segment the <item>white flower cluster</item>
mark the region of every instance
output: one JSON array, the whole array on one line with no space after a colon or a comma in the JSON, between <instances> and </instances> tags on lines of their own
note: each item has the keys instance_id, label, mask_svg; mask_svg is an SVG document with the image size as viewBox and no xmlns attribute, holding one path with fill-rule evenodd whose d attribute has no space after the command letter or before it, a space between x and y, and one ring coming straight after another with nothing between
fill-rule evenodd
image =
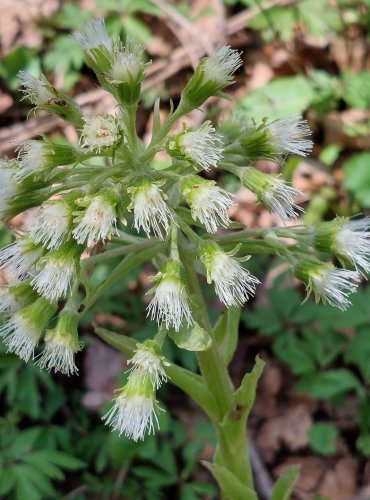
<instances>
[{"instance_id":1,"label":"white flower cluster","mask_svg":"<svg viewBox=\"0 0 370 500\"><path fill-rule=\"evenodd\" d=\"M84 252L98 251L107 240L116 245L130 243L130 247L113 249L108 256L92 256L87 266L103 258L128 254L121 270L136 259L133 250L138 250L139 257L150 255L158 271L150 280L155 286L147 293L153 295L146 314L158 324L159 330L155 338L138 345L129 363L128 379L104 419L115 430L137 440L154 431L158 424L157 391L167 379L171 369L160 351L166 333L173 339L203 328L198 325L197 286L189 269L192 258L195 272L205 273L220 301L227 307L240 307L253 296L259 281L248 269L246 252L258 246L269 245L269 251L288 257L297 276L316 298L343 309L349 306L349 294L355 290L362 274L370 272L370 224L368 218L361 221L338 218L304 234L297 246L288 246L277 238L250 242L243 233L243 245L236 245L238 236L215 234L222 228L235 227L228 215L236 197L218 184L218 172L211 181L212 167L230 173L256 194L258 200L284 220L297 218L302 209L297 203L302 194L278 177L267 174L252 166L255 160L270 159L283 165L287 154L306 156L312 149L309 126L299 115L249 125L233 120L217 128L208 120L195 129L184 126L177 134L172 126L189 112L200 107L211 96L222 97L224 88L231 84L242 61L239 53L228 46L221 47L213 56L203 58L182 93L178 106L170 111L165 121L161 120L158 100L154 106L153 135L148 147L137 137L135 117L146 67L143 49L129 41L125 45L109 37L103 20L95 20L74 36L83 49L87 64L95 71L102 87L113 95L118 105L117 115L107 113L84 117L74 100L58 92L43 76L38 79L21 71L20 78L24 94L39 109L53 112L75 125L81 136L77 145L46 139L28 141L20 145L17 159L0 162L0 215L5 221L31 207L38 207L34 228L0 251L0 269L4 270L10 282L0 297L0 311L7 317L0 334L9 351L26 360L35 359L40 367L70 375L78 373L75 358L81 347L78 337L79 296L86 289L85 307L90 307L91 291L80 259ZM314 250L327 253L341 262L343 269L335 268L331 262L322 262L314 257ZM160 166L156 160L158 152L169 154L171 165ZM140 235L124 234L126 218ZM34 352L41 340L43 348L38 355Z\"/></svg>"}]
</instances>

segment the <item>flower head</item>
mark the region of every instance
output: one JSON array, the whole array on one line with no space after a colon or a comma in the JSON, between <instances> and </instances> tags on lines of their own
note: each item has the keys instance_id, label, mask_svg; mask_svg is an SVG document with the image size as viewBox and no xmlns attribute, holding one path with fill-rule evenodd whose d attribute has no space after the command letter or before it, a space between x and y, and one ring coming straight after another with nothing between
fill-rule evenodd
<instances>
[{"instance_id":1,"label":"flower head","mask_svg":"<svg viewBox=\"0 0 370 500\"><path fill-rule=\"evenodd\" d=\"M70 165L71 163L75 162L77 157L75 148L69 145L53 143L47 140L41 141L31 140L21 144L19 151L18 163L19 167L16 173L17 178L21 180L33 174L48 173L54 168L58 166Z\"/></svg>"},{"instance_id":2,"label":"flower head","mask_svg":"<svg viewBox=\"0 0 370 500\"><path fill-rule=\"evenodd\" d=\"M311 151L314 143L306 137L312 134L306 120L303 120L301 114L294 114L289 116L276 120L266 125L266 130L267 130L271 141L276 150L282 154L294 154L302 156L307 156Z\"/></svg>"},{"instance_id":3,"label":"flower head","mask_svg":"<svg viewBox=\"0 0 370 500\"><path fill-rule=\"evenodd\" d=\"M215 233L219 227L227 227L230 222L227 212L233 201L233 196L226 191L217 186L215 181L209 181L197 176L189 176L184 179L182 183L183 195L191 209L192 216L194 220L199 220L205 227L209 233Z\"/></svg>"},{"instance_id":4,"label":"flower head","mask_svg":"<svg viewBox=\"0 0 370 500\"><path fill-rule=\"evenodd\" d=\"M85 123L81 132L81 143L82 147L89 151L98 152L98 153L103 149L111 147L117 143L121 137L118 123L115 116L108 114L99 115L88 117L84 117L83 119Z\"/></svg>"},{"instance_id":5,"label":"flower head","mask_svg":"<svg viewBox=\"0 0 370 500\"><path fill-rule=\"evenodd\" d=\"M30 238L36 243L40 243L48 249L54 249L58 248L63 244L70 233L72 222L72 213L68 204L63 200L59 200L57 201L45 203L40 209L38 213L35 226L30 233Z\"/></svg>"},{"instance_id":6,"label":"flower head","mask_svg":"<svg viewBox=\"0 0 370 500\"><path fill-rule=\"evenodd\" d=\"M55 90L45 77L42 75L40 79L36 78L30 74L24 71L19 71L18 77L23 88L22 90L25 94L24 98L29 99L31 103L37 106L47 104L51 104L57 100L58 100L58 96Z\"/></svg>"},{"instance_id":7,"label":"flower head","mask_svg":"<svg viewBox=\"0 0 370 500\"><path fill-rule=\"evenodd\" d=\"M66 296L71 287L73 281L76 278L79 266L79 259L83 249L71 242L57 249L49 252L40 259L38 266L40 270L32 280L30 285L42 296L52 302Z\"/></svg>"},{"instance_id":8,"label":"flower head","mask_svg":"<svg viewBox=\"0 0 370 500\"><path fill-rule=\"evenodd\" d=\"M87 208L82 212L75 212L76 217L73 222L78 222L72 233L77 242L81 244L87 241L87 245L91 246L100 240L110 239L111 235L117 230L116 226L117 214L116 208L117 200L112 190L104 190L96 196L90 196L86 197L81 200L77 200L76 203Z\"/></svg>"},{"instance_id":9,"label":"flower head","mask_svg":"<svg viewBox=\"0 0 370 500\"><path fill-rule=\"evenodd\" d=\"M25 278L28 274L29 270L31 269L42 254L42 248L31 240L27 238L22 238L0 250L0 269L4 269L11 281Z\"/></svg>"},{"instance_id":10,"label":"flower head","mask_svg":"<svg viewBox=\"0 0 370 500\"><path fill-rule=\"evenodd\" d=\"M105 27L105 23L104 19L97 19L88 23L81 32L74 32L73 36L84 50L88 64L99 72L107 70L109 67L109 60L113 50L113 43L108 34Z\"/></svg>"},{"instance_id":11,"label":"flower head","mask_svg":"<svg viewBox=\"0 0 370 500\"><path fill-rule=\"evenodd\" d=\"M313 292L317 304L321 299L323 303L327 302L334 307L344 310L351 304L347 297L356 290L359 280L359 276L357 272L344 269L336 268L332 263L323 263L319 261L306 259L297 265L295 269L295 276L299 279L306 285L307 297Z\"/></svg>"},{"instance_id":12,"label":"flower head","mask_svg":"<svg viewBox=\"0 0 370 500\"><path fill-rule=\"evenodd\" d=\"M352 264L356 270L364 275L370 272L370 219L366 218L358 220L350 220L344 217L338 217L332 221L320 224L317 228L314 241L316 247L319 251L331 253L343 262L344 265Z\"/></svg>"},{"instance_id":13,"label":"flower head","mask_svg":"<svg viewBox=\"0 0 370 500\"><path fill-rule=\"evenodd\" d=\"M258 201L267 207L271 211L277 214L283 220L295 219L299 216L299 212L304 210L294 202L294 198L304 195L300 191L288 185L278 177L275 177L257 170L251 167L246 169L242 177L242 181L246 187L256 194Z\"/></svg>"},{"instance_id":14,"label":"flower head","mask_svg":"<svg viewBox=\"0 0 370 500\"><path fill-rule=\"evenodd\" d=\"M128 362L128 364L132 365L130 369L130 377L137 381L143 378L148 378L156 390L162 385L162 383L167 381L167 376L164 369L164 366L169 366L169 364L161 354L160 346L154 340L148 340L141 344L137 344L137 348L134 355Z\"/></svg>"},{"instance_id":15,"label":"flower head","mask_svg":"<svg viewBox=\"0 0 370 500\"><path fill-rule=\"evenodd\" d=\"M220 95L221 90L233 83L233 76L236 70L241 66L242 62L240 55L236 50L232 49L227 44L221 48L213 55L202 59L197 67L193 76L184 89L182 96L182 105L190 105L190 109L198 108L208 97Z\"/></svg>"},{"instance_id":16,"label":"flower head","mask_svg":"<svg viewBox=\"0 0 370 500\"><path fill-rule=\"evenodd\" d=\"M27 362L33 355L35 349L43 332L56 309L41 297L30 305L16 312L5 324L0 327L0 335L3 339L3 342L7 345L8 351L14 353Z\"/></svg>"},{"instance_id":17,"label":"flower head","mask_svg":"<svg viewBox=\"0 0 370 500\"><path fill-rule=\"evenodd\" d=\"M16 162L12 161L8 161L0 160L0 219L6 216L11 202L18 193L18 181L16 175Z\"/></svg>"},{"instance_id":18,"label":"flower head","mask_svg":"<svg viewBox=\"0 0 370 500\"><path fill-rule=\"evenodd\" d=\"M141 377L141 373L133 372L126 385L121 389L121 393L115 398L113 406L103 418L106 425L110 425L113 429L118 431L119 435L124 434L135 441L144 439L146 432L150 434L154 433L156 425L158 428L158 420L157 415L158 405L155 399L155 390L149 378Z\"/></svg>"},{"instance_id":19,"label":"flower head","mask_svg":"<svg viewBox=\"0 0 370 500\"><path fill-rule=\"evenodd\" d=\"M221 159L222 155L222 144L220 138L215 132L214 128L209 121L205 121L197 130L187 130L186 128L181 132L168 140L167 148L168 152L174 156L188 161L196 166L199 166L205 170L209 170L212 166L216 165L217 161Z\"/></svg>"},{"instance_id":20,"label":"flower head","mask_svg":"<svg viewBox=\"0 0 370 500\"><path fill-rule=\"evenodd\" d=\"M0 296L0 313L3 314L10 315L16 312L27 305L31 302L37 298L37 294L33 290L30 285L29 281L21 281L19 283L5 287L3 291Z\"/></svg>"},{"instance_id":21,"label":"flower head","mask_svg":"<svg viewBox=\"0 0 370 500\"><path fill-rule=\"evenodd\" d=\"M149 238L152 232L158 238L163 240L163 230L166 235L169 230L171 217L171 213L165 201L167 197L160 188L163 184L160 182L152 182L144 181L137 186L128 188L127 192L131 194L131 202L128 208L129 211L134 210L134 226L137 231L143 229Z\"/></svg>"},{"instance_id":22,"label":"flower head","mask_svg":"<svg viewBox=\"0 0 370 500\"><path fill-rule=\"evenodd\" d=\"M75 311L63 310L59 316L57 324L55 328L46 332L45 339L45 346L37 362L40 367L49 371L60 372L69 376L79 372L74 360L75 355L81 348L78 338L77 325L78 327L78 315Z\"/></svg>"},{"instance_id":23,"label":"flower head","mask_svg":"<svg viewBox=\"0 0 370 500\"><path fill-rule=\"evenodd\" d=\"M237 246L233 251L225 252L213 242L206 242L201 249L200 257L206 268L207 272L207 279L208 283L214 283L216 292L220 300L228 307L241 305L248 300L250 296L254 295L256 286L260 281L248 271L242 267L238 261L245 261L250 257L234 259L234 255L240 250Z\"/></svg>"},{"instance_id":24,"label":"flower head","mask_svg":"<svg viewBox=\"0 0 370 500\"><path fill-rule=\"evenodd\" d=\"M213 55L204 59L203 70L203 81L216 81L224 87L233 83L233 76L235 72L242 64L240 53L229 46L227 45L222 47Z\"/></svg>"},{"instance_id":25,"label":"flower head","mask_svg":"<svg viewBox=\"0 0 370 500\"><path fill-rule=\"evenodd\" d=\"M160 272L155 276L150 279L156 283L155 287L147 293L155 291L155 295L148 307L148 315L150 315L152 320L156 320L160 324L164 324L167 329L173 327L177 332L185 319L188 325L193 324L185 285L181 276L181 263L170 259L165 266L163 272Z\"/></svg>"}]
</instances>

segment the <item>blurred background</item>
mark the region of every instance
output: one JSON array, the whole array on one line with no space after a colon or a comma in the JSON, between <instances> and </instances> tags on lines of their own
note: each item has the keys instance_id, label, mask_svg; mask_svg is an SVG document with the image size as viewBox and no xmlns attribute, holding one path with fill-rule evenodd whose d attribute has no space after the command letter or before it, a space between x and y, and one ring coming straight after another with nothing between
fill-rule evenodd
<instances>
[{"instance_id":1,"label":"blurred background","mask_svg":"<svg viewBox=\"0 0 370 500\"><path fill-rule=\"evenodd\" d=\"M115 111L111 96L98 88L93 73L84 65L82 50L69 35L95 17L104 17L111 36L131 36L144 45L151 65L148 69L144 95L137 125L143 141L151 137L152 107L157 95L161 97L163 117L169 111L169 99L176 100L199 59L225 42L243 52L243 67L236 73L236 84L228 89L232 101L209 100L204 110L192 113L187 120L195 127L206 117L216 121L234 109L255 120L278 118L297 111L304 115L313 130L314 150L309 159L290 158L284 170L283 177L305 193L303 222L312 224L341 215L369 214L370 202L370 101L369 0L199 0L166 2L162 0L0 0L0 155L4 158L14 156L14 143L46 134L78 142L77 130L54 117L32 112L18 91L17 71L25 70L38 77L43 72L56 87L74 95L86 114ZM209 458L213 452L214 432L196 406L170 385L160 390L159 399L168 412L160 414L161 430L156 436L136 444L112 433L99 420L116 387L124 380L125 359L92 336L91 321L140 340L155 334L155 325L146 322L143 295L151 269L142 268L107 292L80 326L85 348L77 357L80 377L53 376L0 350L0 498L25 500L64 499L171 499L189 500L218 498L217 488L198 460ZM268 499L272 482L288 465L301 463L301 476L294 494L296 500L370 500L370 288L365 280L346 313L309 301L301 306L304 295L279 257L259 256L251 260L252 271L262 282L256 297L243 309L239 346L230 369L236 385L259 353L267 363L250 421L252 460L260 499ZM241 190L233 177L212 171L209 175L237 194L238 204L231 216L249 228L264 228L280 224L276 217L257 205L248 190ZM34 215L32 210L12 220L10 228L0 228L1 247L12 241L12 232L28 224ZM196 370L194 354L166 345L166 356L189 369ZM118 262L111 261L97 266L91 279L100 282ZM211 313L215 318L220 306L207 289ZM258 166L268 172L278 171L275 164L264 162Z\"/></svg>"}]
</instances>

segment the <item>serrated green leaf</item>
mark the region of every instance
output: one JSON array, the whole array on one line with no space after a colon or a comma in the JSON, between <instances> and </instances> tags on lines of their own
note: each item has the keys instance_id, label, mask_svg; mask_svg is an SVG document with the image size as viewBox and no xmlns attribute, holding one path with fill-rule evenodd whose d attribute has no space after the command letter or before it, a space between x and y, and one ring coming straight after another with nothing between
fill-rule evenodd
<instances>
[{"instance_id":1,"label":"serrated green leaf","mask_svg":"<svg viewBox=\"0 0 370 500\"><path fill-rule=\"evenodd\" d=\"M11 452L14 457L20 457L31 450L42 431L41 427L36 427L29 429L19 433L17 437L13 443L11 448Z\"/></svg>"},{"instance_id":2,"label":"serrated green leaf","mask_svg":"<svg viewBox=\"0 0 370 500\"><path fill-rule=\"evenodd\" d=\"M75 470L80 469L85 467L87 465L83 461L68 454L63 452L57 451L49 451L48 453L50 461L55 464L65 469L70 470Z\"/></svg>"},{"instance_id":3,"label":"serrated green leaf","mask_svg":"<svg viewBox=\"0 0 370 500\"><path fill-rule=\"evenodd\" d=\"M13 468L10 465L10 467L2 469L0 472L1 476L0 485L0 494L3 498L12 490L13 490L16 483L17 478Z\"/></svg>"},{"instance_id":4,"label":"serrated green leaf","mask_svg":"<svg viewBox=\"0 0 370 500\"><path fill-rule=\"evenodd\" d=\"M218 345L220 354L227 366L230 363L238 343L239 325L241 309L240 307L231 307L226 309L213 328L214 337Z\"/></svg>"},{"instance_id":5,"label":"serrated green leaf","mask_svg":"<svg viewBox=\"0 0 370 500\"><path fill-rule=\"evenodd\" d=\"M29 464L42 471L46 475L52 479L57 480L63 480L65 476L61 469L60 469L50 461L50 452L46 450L40 450L24 456L22 459L22 461Z\"/></svg>"},{"instance_id":6,"label":"serrated green leaf","mask_svg":"<svg viewBox=\"0 0 370 500\"><path fill-rule=\"evenodd\" d=\"M194 323L194 325L190 327L181 327L178 332L174 331L173 330L169 331L169 336L175 343L179 348L195 352L208 350L212 344L212 340L210 336L206 330L201 327L198 323Z\"/></svg>"},{"instance_id":7,"label":"serrated green leaf","mask_svg":"<svg viewBox=\"0 0 370 500\"><path fill-rule=\"evenodd\" d=\"M294 485L298 478L299 474L300 466L297 465L293 465L283 472L283 473L278 479L274 486L272 493L271 500L290 500Z\"/></svg>"},{"instance_id":8,"label":"serrated green leaf","mask_svg":"<svg viewBox=\"0 0 370 500\"><path fill-rule=\"evenodd\" d=\"M310 383L303 388L313 397L326 399L327 398L332 398L345 393L351 390L361 389L361 384L355 375L348 370L343 368L344 369L336 369L328 370L325 372L316 374Z\"/></svg>"}]
</instances>

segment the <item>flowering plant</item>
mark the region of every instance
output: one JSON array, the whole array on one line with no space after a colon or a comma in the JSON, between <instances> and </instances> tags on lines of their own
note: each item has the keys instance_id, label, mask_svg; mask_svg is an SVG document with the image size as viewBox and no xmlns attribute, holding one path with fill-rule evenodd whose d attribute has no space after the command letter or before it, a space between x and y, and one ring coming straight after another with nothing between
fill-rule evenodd
<instances>
[{"instance_id":1,"label":"flowering plant","mask_svg":"<svg viewBox=\"0 0 370 500\"><path fill-rule=\"evenodd\" d=\"M0 296L0 311L7 316L0 335L9 350L27 361L33 358L40 367L70 375L78 372L74 357L82 347L78 337L78 322L103 293L132 269L150 260L158 271L153 277L147 316L158 323L158 334L138 345L128 337L97 328L96 333L109 344L131 356L127 383L119 392L104 420L107 425L135 440L142 439L158 427L158 413L161 409L155 393L163 383L174 383L198 403L214 425L218 439L213 463L205 463L217 480L225 498L256 499L248 451L246 423L264 363L258 357L251 373L246 374L239 387L235 388L227 370L236 347L240 308L255 292L260 280L251 274L246 263L256 253L278 254L287 260L295 276L305 284L308 295L343 309L348 306L350 293L354 292L362 275L370 271L369 244L369 221L338 218L315 227L296 226L272 228L267 230L239 230L217 233L219 228L240 228L227 216L235 197L201 174L215 167L232 173L271 211L275 212L283 221L297 218L302 209L296 202L299 193L280 178L262 172L252 165L258 159L270 159L283 166L287 154L306 155L311 151L310 128L299 115L256 124L236 115L224 120L217 128L208 120L196 129L185 127L174 133L173 125L212 96L224 97L223 90L233 82L233 75L242 63L240 54L228 46L221 47L214 55L202 59L183 91L177 107L172 106L168 116L162 123L159 112L159 99L155 102L152 138L146 146L136 134L135 120L146 66L143 50L129 41L125 45L109 37L102 19L89 23L83 31L73 35L84 51L87 64L93 69L102 87L113 95L119 105L117 115L84 116L74 101L54 88L43 75L39 80L23 72L19 74L25 96L39 109L54 113L76 126L80 132L80 144L54 142L46 137L20 145L17 159L1 162L0 211L4 221L31 207L39 207L34 227L28 232L22 232L15 242L0 251L0 265L11 281ZM195 374L168 362L161 352L167 337L179 346L197 352L200 374ZM203 273L226 309L216 325L211 325L199 280ZM87 271L97 263L121 255L122 260L106 281L94 289L90 286ZM288 498L298 472L292 468L277 481L273 498ZM166 151L172 163L162 170L156 169L153 160L158 151ZM140 235L134 236L124 230L129 223ZM95 158L103 159L103 167L88 161ZM335 267L330 257L336 257L343 267Z\"/></svg>"}]
</instances>

